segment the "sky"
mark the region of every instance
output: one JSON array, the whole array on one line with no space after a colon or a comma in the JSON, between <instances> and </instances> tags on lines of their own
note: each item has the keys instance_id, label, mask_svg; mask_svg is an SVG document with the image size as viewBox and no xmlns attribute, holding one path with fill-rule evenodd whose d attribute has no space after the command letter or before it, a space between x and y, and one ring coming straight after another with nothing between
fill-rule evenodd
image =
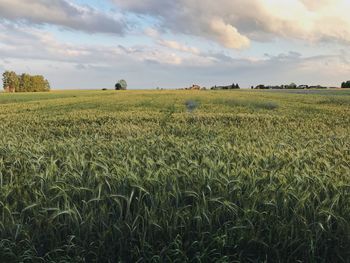
<instances>
[{"instance_id":1,"label":"sky","mask_svg":"<svg viewBox=\"0 0 350 263\"><path fill-rule=\"evenodd\" d=\"M45 76L50 82L53 89L90 89L113 88L118 79L126 79L130 89L181 88L196 84L208 87L215 85L227 85L238 82L244 88L261 84L270 85L295 83L299 84L339 86L341 82L350 79L350 17L348 13L350 6L350 0L148 0L0 0L0 72L11 70L21 73L40 74Z\"/></svg>"}]
</instances>

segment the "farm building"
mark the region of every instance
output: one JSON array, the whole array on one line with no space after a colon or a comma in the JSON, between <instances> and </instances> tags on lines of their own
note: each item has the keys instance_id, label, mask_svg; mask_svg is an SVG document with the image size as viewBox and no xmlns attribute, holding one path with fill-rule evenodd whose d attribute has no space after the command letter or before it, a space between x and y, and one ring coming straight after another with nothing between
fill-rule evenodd
<instances>
[{"instance_id":1,"label":"farm building","mask_svg":"<svg viewBox=\"0 0 350 263\"><path fill-rule=\"evenodd\" d=\"M6 91L4 92L11 93L15 93L15 88L13 87L7 86L4 90Z\"/></svg>"},{"instance_id":2,"label":"farm building","mask_svg":"<svg viewBox=\"0 0 350 263\"><path fill-rule=\"evenodd\" d=\"M199 90L202 88L198 85L193 84L191 88L190 86L190 90Z\"/></svg>"}]
</instances>

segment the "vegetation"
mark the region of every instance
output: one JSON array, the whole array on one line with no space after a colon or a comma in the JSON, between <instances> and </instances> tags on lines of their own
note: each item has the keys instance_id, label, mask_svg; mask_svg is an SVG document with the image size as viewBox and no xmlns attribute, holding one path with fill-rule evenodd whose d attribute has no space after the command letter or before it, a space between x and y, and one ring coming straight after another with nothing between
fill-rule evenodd
<instances>
[{"instance_id":1,"label":"vegetation","mask_svg":"<svg viewBox=\"0 0 350 263\"><path fill-rule=\"evenodd\" d=\"M258 91L209 91L201 93L189 91L129 91L117 94L112 91L72 91L29 94L0 94L0 262L236 262L348 262L350 247L350 120L349 110L350 92L342 90L309 95Z\"/></svg>"},{"instance_id":2,"label":"vegetation","mask_svg":"<svg viewBox=\"0 0 350 263\"><path fill-rule=\"evenodd\" d=\"M211 90L221 90L236 89L240 89L240 87L238 83L237 84L233 83L232 85L224 86L215 86L211 87Z\"/></svg>"},{"instance_id":3,"label":"vegetation","mask_svg":"<svg viewBox=\"0 0 350 263\"><path fill-rule=\"evenodd\" d=\"M3 73L3 87L5 90L8 89L8 91L14 91L19 88L19 78L15 72L13 72L7 71Z\"/></svg>"},{"instance_id":4,"label":"vegetation","mask_svg":"<svg viewBox=\"0 0 350 263\"><path fill-rule=\"evenodd\" d=\"M257 87L251 86L251 89L286 89L290 90L290 89L294 90L299 89L297 90L306 89L325 89L329 88L324 86L318 85L314 86L304 85L299 85L299 86L294 83L292 83L288 85L270 85L266 86L262 84L255 86Z\"/></svg>"},{"instance_id":5,"label":"vegetation","mask_svg":"<svg viewBox=\"0 0 350 263\"><path fill-rule=\"evenodd\" d=\"M341 86L341 88L350 88L350 81L345 81L347 82L343 82Z\"/></svg>"},{"instance_id":6,"label":"vegetation","mask_svg":"<svg viewBox=\"0 0 350 263\"><path fill-rule=\"evenodd\" d=\"M49 91L50 89L50 85L49 83L43 76L39 75L32 76L28 74L23 73L25 74L17 75L15 72L11 71L5 71L3 74L3 86L4 90L10 91L13 92L13 91L18 92L38 92Z\"/></svg>"},{"instance_id":7,"label":"vegetation","mask_svg":"<svg viewBox=\"0 0 350 263\"><path fill-rule=\"evenodd\" d=\"M126 90L127 88L127 82L124 80L119 80L115 85L115 90Z\"/></svg>"}]
</instances>

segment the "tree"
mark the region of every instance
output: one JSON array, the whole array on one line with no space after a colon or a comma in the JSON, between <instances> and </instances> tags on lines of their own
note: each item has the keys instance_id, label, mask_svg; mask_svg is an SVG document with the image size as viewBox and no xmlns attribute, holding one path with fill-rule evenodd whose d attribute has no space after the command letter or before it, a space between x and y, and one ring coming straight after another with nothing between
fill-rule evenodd
<instances>
[{"instance_id":1,"label":"tree","mask_svg":"<svg viewBox=\"0 0 350 263\"><path fill-rule=\"evenodd\" d=\"M50 91L51 87L51 86L48 80L46 79L45 78L44 84L44 88L45 90L43 91Z\"/></svg>"},{"instance_id":2,"label":"tree","mask_svg":"<svg viewBox=\"0 0 350 263\"><path fill-rule=\"evenodd\" d=\"M24 92L38 92L49 91L50 89L50 85L48 81L44 77L40 75L32 76L28 74L24 73L18 76L15 72L11 71L7 71L3 73L3 87L9 91Z\"/></svg>"},{"instance_id":3,"label":"tree","mask_svg":"<svg viewBox=\"0 0 350 263\"><path fill-rule=\"evenodd\" d=\"M294 83L292 83L288 85L288 88L291 89L296 89L297 87L298 86Z\"/></svg>"},{"instance_id":4,"label":"tree","mask_svg":"<svg viewBox=\"0 0 350 263\"><path fill-rule=\"evenodd\" d=\"M122 88L120 84L121 83L116 83L115 86L115 90L121 90Z\"/></svg>"},{"instance_id":5,"label":"tree","mask_svg":"<svg viewBox=\"0 0 350 263\"><path fill-rule=\"evenodd\" d=\"M15 72L11 71L5 71L3 74L3 88L5 89L9 89L9 91L14 90L14 91L18 91L19 87L19 78Z\"/></svg>"},{"instance_id":6,"label":"tree","mask_svg":"<svg viewBox=\"0 0 350 263\"><path fill-rule=\"evenodd\" d=\"M235 89L236 87L235 83L234 82L231 86L231 89Z\"/></svg>"},{"instance_id":7,"label":"tree","mask_svg":"<svg viewBox=\"0 0 350 263\"><path fill-rule=\"evenodd\" d=\"M238 82L237 84L233 83L230 88L233 89L240 89L239 84L238 86Z\"/></svg>"},{"instance_id":8,"label":"tree","mask_svg":"<svg viewBox=\"0 0 350 263\"><path fill-rule=\"evenodd\" d=\"M122 79L123 80L119 80L115 85L115 90L126 90L127 88L127 83L126 81Z\"/></svg>"},{"instance_id":9,"label":"tree","mask_svg":"<svg viewBox=\"0 0 350 263\"><path fill-rule=\"evenodd\" d=\"M341 86L341 88L350 88L350 81L345 81L347 82L343 82Z\"/></svg>"},{"instance_id":10,"label":"tree","mask_svg":"<svg viewBox=\"0 0 350 263\"><path fill-rule=\"evenodd\" d=\"M20 77L19 91L22 92L31 92L29 91L33 90L32 85L32 80L30 75L23 73Z\"/></svg>"},{"instance_id":11,"label":"tree","mask_svg":"<svg viewBox=\"0 0 350 263\"><path fill-rule=\"evenodd\" d=\"M32 91L36 92L45 91L49 91L50 89L50 85L48 81L42 76L41 75L37 75L35 76L31 76L31 85Z\"/></svg>"}]
</instances>

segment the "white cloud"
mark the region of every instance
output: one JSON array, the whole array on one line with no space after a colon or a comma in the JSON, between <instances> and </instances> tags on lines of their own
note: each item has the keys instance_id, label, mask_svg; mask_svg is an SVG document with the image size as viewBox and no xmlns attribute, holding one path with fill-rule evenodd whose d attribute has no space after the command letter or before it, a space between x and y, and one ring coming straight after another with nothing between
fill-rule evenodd
<instances>
[{"instance_id":1,"label":"white cloud","mask_svg":"<svg viewBox=\"0 0 350 263\"><path fill-rule=\"evenodd\" d=\"M170 40L166 40L160 39L156 42L162 46L172 49L184 52L192 53L198 55L200 52L198 48L184 45L176 41Z\"/></svg>"},{"instance_id":2,"label":"white cloud","mask_svg":"<svg viewBox=\"0 0 350 263\"><path fill-rule=\"evenodd\" d=\"M230 24L226 24L222 19L217 18L210 20L209 25L210 33L209 33L213 38L224 46L228 48L233 48L238 49L246 47L248 47L250 43L250 40L245 36L241 35L235 27Z\"/></svg>"}]
</instances>

